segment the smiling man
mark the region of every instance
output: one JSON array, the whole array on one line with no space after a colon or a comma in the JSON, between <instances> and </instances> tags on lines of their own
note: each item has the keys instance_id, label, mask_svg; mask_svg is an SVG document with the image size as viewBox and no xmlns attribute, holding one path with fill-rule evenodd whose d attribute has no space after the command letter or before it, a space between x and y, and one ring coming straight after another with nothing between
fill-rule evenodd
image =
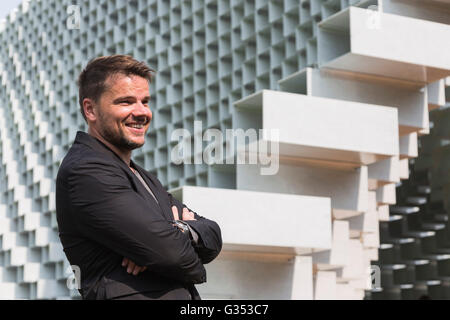
<instances>
[{"instance_id":1,"label":"smiling man","mask_svg":"<svg viewBox=\"0 0 450 320\"><path fill-rule=\"evenodd\" d=\"M79 131L72 146L62 162L58 172L56 186L56 206L59 235L66 255L70 263L79 267L81 276L78 280L82 299L201 299L194 285L206 282L205 264L213 260L219 253L222 246L221 231L217 224L193 212L164 189L158 179L132 161L132 150L143 146L152 117L149 105L149 86L153 71L143 63L123 54L92 59L78 78L80 110L88 125L88 133Z\"/></svg>"}]
</instances>

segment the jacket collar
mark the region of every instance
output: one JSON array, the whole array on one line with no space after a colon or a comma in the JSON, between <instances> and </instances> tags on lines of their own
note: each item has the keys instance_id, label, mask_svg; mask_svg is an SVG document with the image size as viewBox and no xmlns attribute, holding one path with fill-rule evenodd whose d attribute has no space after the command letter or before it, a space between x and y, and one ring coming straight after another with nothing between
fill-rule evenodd
<instances>
[{"instance_id":1,"label":"jacket collar","mask_svg":"<svg viewBox=\"0 0 450 320\"><path fill-rule=\"evenodd\" d=\"M138 179L125 162L111 149L105 144L96 138L83 131L77 131L74 143L78 143L83 144L97 151L101 152L114 158L125 170L129 176L138 181ZM159 206L165 217L169 220L174 220L171 212L167 206L162 203L165 197L162 194L155 177L153 177L145 170L139 166L130 158L130 163L132 167L136 169L143 178L147 184L151 189L157 198L160 204ZM138 185L138 190L141 190L140 194L146 198L153 202L158 206L153 198L148 193L141 184L140 181L135 184Z\"/></svg>"},{"instance_id":2,"label":"jacket collar","mask_svg":"<svg viewBox=\"0 0 450 320\"><path fill-rule=\"evenodd\" d=\"M105 144L98 139L85 132L81 131L77 131L77 132L74 143L80 143L86 145L91 148L97 151L101 151L102 153L111 154L111 153L120 160L120 162L127 166L127 164L111 149Z\"/></svg>"}]
</instances>

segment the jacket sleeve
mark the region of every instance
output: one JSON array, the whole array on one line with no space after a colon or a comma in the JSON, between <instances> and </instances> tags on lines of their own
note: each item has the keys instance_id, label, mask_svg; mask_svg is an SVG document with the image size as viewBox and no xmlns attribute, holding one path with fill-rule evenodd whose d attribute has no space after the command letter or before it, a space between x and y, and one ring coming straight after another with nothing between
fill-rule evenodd
<instances>
[{"instance_id":1,"label":"jacket sleeve","mask_svg":"<svg viewBox=\"0 0 450 320\"><path fill-rule=\"evenodd\" d=\"M201 216L176 199L168 192L169 199L171 203L171 206L176 205L179 213L182 212L182 208L185 207L193 212L196 220L189 220L183 221L195 230L199 238L198 243L193 245L201 260L203 264L207 264L216 258L219 254L222 248L222 242L221 231L219 225L215 222Z\"/></svg>"},{"instance_id":2,"label":"jacket sleeve","mask_svg":"<svg viewBox=\"0 0 450 320\"><path fill-rule=\"evenodd\" d=\"M96 159L84 161L71 170L68 177L68 182L72 212L78 224L79 231L86 237L101 244L111 250L122 256L130 259L140 266L146 266L153 272L187 283L201 283L206 281L206 272L203 265L196 252L190 243L188 235L181 232L157 212L153 212L142 197L132 189L130 182L121 169L106 161Z\"/></svg>"}]
</instances>

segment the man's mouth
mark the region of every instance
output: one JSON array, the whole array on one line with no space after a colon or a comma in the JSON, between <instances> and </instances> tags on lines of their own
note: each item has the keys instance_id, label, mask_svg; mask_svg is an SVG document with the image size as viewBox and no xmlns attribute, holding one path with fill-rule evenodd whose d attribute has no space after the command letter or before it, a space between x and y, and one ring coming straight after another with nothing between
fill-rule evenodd
<instances>
[{"instance_id":1,"label":"man's mouth","mask_svg":"<svg viewBox=\"0 0 450 320\"><path fill-rule=\"evenodd\" d=\"M141 129L146 126L142 123L138 124L139 123L128 123L130 124L126 124L126 126L137 129Z\"/></svg>"},{"instance_id":2,"label":"man's mouth","mask_svg":"<svg viewBox=\"0 0 450 320\"><path fill-rule=\"evenodd\" d=\"M144 122L136 122L126 123L125 126L127 126L129 131L130 131L135 134L142 135L144 134L146 130L146 126L148 122L148 121Z\"/></svg>"}]
</instances>

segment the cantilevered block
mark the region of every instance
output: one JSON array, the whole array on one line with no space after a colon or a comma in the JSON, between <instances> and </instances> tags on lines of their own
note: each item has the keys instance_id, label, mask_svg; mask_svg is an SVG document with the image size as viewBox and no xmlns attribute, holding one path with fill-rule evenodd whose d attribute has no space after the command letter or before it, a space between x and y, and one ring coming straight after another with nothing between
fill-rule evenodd
<instances>
[{"instance_id":1,"label":"cantilevered block","mask_svg":"<svg viewBox=\"0 0 450 320\"><path fill-rule=\"evenodd\" d=\"M376 197L376 191L371 191L368 195L368 209L362 214L348 219L350 231L350 237L355 238L360 237L362 233L373 233L378 231L378 219Z\"/></svg>"},{"instance_id":2,"label":"cantilevered block","mask_svg":"<svg viewBox=\"0 0 450 320\"><path fill-rule=\"evenodd\" d=\"M57 241L59 242L50 242L48 245L48 261L53 262L58 262L62 261L66 259L61 242Z\"/></svg>"},{"instance_id":3,"label":"cantilevered block","mask_svg":"<svg viewBox=\"0 0 450 320\"><path fill-rule=\"evenodd\" d=\"M237 129L250 130L264 129L259 141L278 143L280 159L306 159L332 163L352 163L355 167L372 163L398 154L398 120L396 108L324 98L267 90L263 90L236 102L233 120L233 127ZM250 153L256 149L257 141L253 141L247 146ZM278 132L279 139L273 138L273 132Z\"/></svg>"},{"instance_id":4,"label":"cantilevered block","mask_svg":"<svg viewBox=\"0 0 450 320\"><path fill-rule=\"evenodd\" d=\"M410 133L412 134L405 135L399 138L399 147L400 159L405 159L416 158L418 155L418 150L417 133Z\"/></svg>"},{"instance_id":5,"label":"cantilevered block","mask_svg":"<svg viewBox=\"0 0 450 320\"><path fill-rule=\"evenodd\" d=\"M294 260L294 267L292 284L291 299L296 300L309 300L313 299L313 264L312 257L306 256L296 256Z\"/></svg>"},{"instance_id":6,"label":"cantilevered block","mask_svg":"<svg viewBox=\"0 0 450 320\"><path fill-rule=\"evenodd\" d=\"M25 264L26 262L27 256L27 252L28 248L26 247L20 247L19 246L12 248L10 251L10 265L13 266L20 266Z\"/></svg>"},{"instance_id":7,"label":"cantilevered block","mask_svg":"<svg viewBox=\"0 0 450 320\"><path fill-rule=\"evenodd\" d=\"M2 282L4 283L0 283L0 299L4 300L8 300L17 299L17 292L18 286L16 283L12 282Z\"/></svg>"},{"instance_id":8,"label":"cantilevered block","mask_svg":"<svg viewBox=\"0 0 450 320\"><path fill-rule=\"evenodd\" d=\"M378 223L374 226L376 227L376 231L374 232L364 233L362 234L363 246L366 248L377 248L380 246L379 227L378 229L379 225Z\"/></svg>"},{"instance_id":9,"label":"cantilevered block","mask_svg":"<svg viewBox=\"0 0 450 320\"><path fill-rule=\"evenodd\" d=\"M340 71L329 69L323 69L305 68L279 81L279 86L282 91L329 98L394 107L398 109L398 114L399 134L402 135L430 128L429 127L429 117L428 113L429 103L426 96L434 102L438 100L439 86L435 83L429 85L428 96L427 90L423 89L423 85L401 81L385 81L380 79L376 79L359 74Z\"/></svg>"},{"instance_id":10,"label":"cantilevered block","mask_svg":"<svg viewBox=\"0 0 450 320\"><path fill-rule=\"evenodd\" d=\"M341 268L352 262L349 259L349 243L350 239L349 228L349 221L334 220L333 225L333 235L332 246L330 250L320 252L316 252L312 254L314 264L318 270L325 270L332 269Z\"/></svg>"},{"instance_id":11,"label":"cantilevered block","mask_svg":"<svg viewBox=\"0 0 450 320\"><path fill-rule=\"evenodd\" d=\"M26 212L24 216L24 225L23 227L25 231L32 231L36 229L40 226L40 222L42 218L42 214L41 214L37 212Z\"/></svg>"},{"instance_id":12,"label":"cantilevered block","mask_svg":"<svg viewBox=\"0 0 450 320\"><path fill-rule=\"evenodd\" d=\"M409 178L409 166L408 159L404 159L399 161L399 175L400 179L405 180Z\"/></svg>"},{"instance_id":13,"label":"cantilevered block","mask_svg":"<svg viewBox=\"0 0 450 320\"><path fill-rule=\"evenodd\" d=\"M450 23L450 0L378 0L378 3L383 12L395 14L421 19L433 21L447 24Z\"/></svg>"},{"instance_id":14,"label":"cantilevered block","mask_svg":"<svg viewBox=\"0 0 450 320\"><path fill-rule=\"evenodd\" d=\"M38 247L47 246L51 241L58 242L52 229L51 228L43 227L38 227L34 232L34 245Z\"/></svg>"},{"instance_id":15,"label":"cantilevered block","mask_svg":"<svg viewBox=\"0 0 450 320\"><path fill-rule=\"evenodd\" d=\"M318 59L319 67L323 67L361 73L388 78L393 78L424 83L431 83L450 75L450 42L442 39L450 39L450 25L359 8L353 6L336 14L319 23L318 40Z\"/></svg>"},{"instance_id":16,"label":"cantilevered block","mask_svg":"<svg viewBox=\"0 0 450 320\"><path fill-rule=\"evenodd\" d=\"M358 215L367 210L368 189L367 172L367 167L363 166L357 169L339 170L327 168L295 164L280 163L277 173L274 175L260 175L261 165L257 164L237 165L236 170L236 187L240 190L246 190L294 194L310 196L327 197L331 198L331 205L334 218L343 218Z\"/></svg>"},{"instance_id":17,"label":"cantilevered block","mask_svg":"<svg viewBox=\"0 0 450 320\"><path fill-rule=\"evenodd\" d=\"M57 284L56 280L50 279L39 279L36 284L36 298L39 299L46 299L53 298L57 296Z\"/></svg>"},{"instance_id":18,"label":"cantilevered block","mask_svg":"<svg viewBox=\"0 0 450 320\"><path fill-rule=\"evenodd\" d=\"M379 246L375 248L365 248L364 246L364 253L365 259L367 259L369 261L375 261L379 260L379 254L378 249L379 251Z\"/></svg>"},{"instance_id":19,"label":"cantilevered block","mask_svg":"<svg viewBox=\"0 0 450 320\"><path fill-rule=\"evenodd\" d=\"M399 177L399 156L395 156L384 160L382 160L368 166L368 180L369 190L374 190L384 185L394 182L399 182L400 178Z\"/></svg>"},{"instance_id":20,"label":"cantilevered block","mask_svg":"<svg viewBox=\"0 0 450 320\"><path fill-rule=\"evenodd\" d=\"M347 280L354 279L359 279L363 277L367 271L365 268L364 255L363 246L359 239L352 239L348 241L348 245L347 249L349 262L342 270L340 277Z\"/></svg>"},{"instance_id":21,"label":"cantilevered block","mask_svg":"<svg viewBox=\"0 0 450 320\"><path fill-rule=\"evenodd\" d=\"M395 184L388 184L376 189L376 194L377 204L380 205L386 205L384 204L394 205L396 202L396 197Z\"/></svg>"},{"instance_id":22,"label":"cantilevered block","mask_svg":"<svg viewBox=\"0 0 450 320\"><path fill-rule=\"evenodd\" d=\"M5 251L15 247L17 244L17 240L19 237L20 236L16 233L8 231L9 232L4 232L1 236L1 249Z\"/></svg>"},{"instance_id":23,"label":"cantilevered block","mask_svg":"<svg viewBox=\"0 0 450 320\"><path fill-rule=\"evenodd\" d=\"M293 290L300 294L307 290L308 294L311 290L309 282L312 277L312 267L306 260L311 257L303 256L304 266L297 265L304 274L296 274L295 263L289 262L271 262L251 261L243 259L236 260L236 259L221 258L222 253L218 258L205 266L208 276L208 282L198 287L200 295L205 299L294 299ZM293 284L295 280L300 280L301 283ZM271 287L271 291L266 289Z\"/></svg>"},{"instance_id":24,"label":"cantilevered block","mask_svg":"<svg viewBox=\"0 0 450 320\"><path fill-rule=\"evenodd\" d=\"M389 205L381 205L377 207L378 216L378 220L381 221L389 221Z\"/></svg>"},{"instance_id":25,"label":"cantilevered block","mask_svg":"<svg viewBox=\"0 0 450 320\"><path fill-rule=\"evenodd\" d=\"M445 105L446 104L445 89L445 79L444 79L439 80L439 81L432 83L427 86L428 104L428 109L431 110L437 109ZM450 22L450 17L449 20Z\"/></svg>"},{"instance_id":26,"label":"cantilevered block","mask_svg":"<svg viewBox=\"0 0 450 320\"><path fill-rule=\"evenodd\" d=\"M364 293L363 291L361 295L361 291L354 288L349 284L347 283L339 283L339 281L336 285L337 295L338 299L341 300L360 300L364 298Z\"/></svg>"},{"instance_id":27,"label":"cantilevered block","mask_svg":"<svg viewBox=\"0 0 450 320\"><path fill-rule=\"evenodd\" d=\"M314 300L334 300L338 299L337 295L336 280L336 273L332 271L318 271L315 277L314 282Z\"/></svg>"},{"instance_id":28,"label":"cantilevered block","mask_svg":"<svg viewBox=\"0 0 450 320\"><path fill-rule=\"evenodd\" d=\"M313 250L325 250L331 248L331 211L330 198L281 194L236 190L196 187L185 186L172 192L174 196L198 213L207 217L217 222L221 228L224 246L224 250L229 250L271 253L307 253Z\"/></svg>"},{"instance_id":29,"label":"cantilevered block","mask_svg":"<svg viewBox=\"0 0 450 320\"><path fill-rule=\"evenodd\" d=\"M21 279L25 282L36 282L38 281L40 276L41 276L40 271L40 269L44 267L39 263L36 263L28 262L30 263L26 263L23 267L23 279Z\"/></svg>"}]
</instances>

